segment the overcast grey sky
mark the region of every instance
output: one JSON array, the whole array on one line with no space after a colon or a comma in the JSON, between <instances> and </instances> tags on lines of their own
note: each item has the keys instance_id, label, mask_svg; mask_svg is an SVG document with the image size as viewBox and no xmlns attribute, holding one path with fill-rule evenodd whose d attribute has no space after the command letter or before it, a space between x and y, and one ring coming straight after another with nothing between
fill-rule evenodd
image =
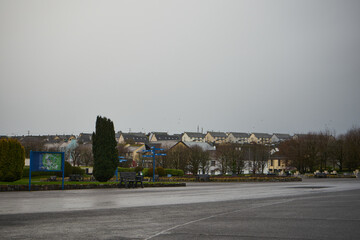
<instances>
[{"instance_id":1,"label":"overcast grey sky","mask_svg":"<svg viewBox=\"0 0 360 240\"><path fill-rule=\"evenodd\" d=\"M96 115L109 117L114 123L116 131L166 131L178 133L200 129L217 131L272 132L293 133L324 130L328 128L342 134L355 125L360 127L360 1L340 0L200 0L88 1L30 1L0 0L0 135L52 134L94 132Z\"/></svg>"}]
</instances>

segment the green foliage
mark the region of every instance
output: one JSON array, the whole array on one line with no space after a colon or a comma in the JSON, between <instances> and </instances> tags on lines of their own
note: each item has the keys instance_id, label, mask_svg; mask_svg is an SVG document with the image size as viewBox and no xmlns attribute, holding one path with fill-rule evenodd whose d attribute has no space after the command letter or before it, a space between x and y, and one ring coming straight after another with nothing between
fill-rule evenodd
<instances>
[{"instance_id":1,"label":"green foliage","mask_svg":"<svg viewBox=\"0 0 360 240\"><path fill-rule=\"evenodd\" d=\"M97 181L101 182L105 182L109 180L113 177L115 171L118 164L118 157L117 144L115 138L115 134L113 122L109 119L102 117L98 116L96 122L96 128L92 138L93 144L93 150L94 164L93 175Z\"/></svg>"},{"instance_id":2,"label":"green foliage","mask_svg":"<svg viewBox=\"0 0 360 240\"><path fill-rule=\"evenodd\" d=\"M160 177L166 176L166 172L164 168L160 167L158 167L157 166L156 171Z\"/></svg>"},{"instance_id":3,"label":"green foliage","mask_svg":"<svg viewBox=\"0 0 360 240\"><path fill-rule=\"evenodd\" d=\"M180 169L165 169L166 175L171 174L173 176L184 176L184 171Z\"/></svg>"},{"instance_id":4,"label":"green foliage","mask_svg":"<svg viewBox=\"0 0 360 240\"><path fill-rule=\"evenodd\" d=\"M0 181L11 182L15 181L22 178L22 175L25 162L25 151L23 147L18 140L14 139L1 139L0 142Z\"/></svg>"},{"instance_id":5,"label":"green foliage","mask_svg":"<svg viewBox=\"0 0 360 240\"><path fill-rule=\"evenodd\" d=\"M135 169L133 168L128 168L118 167L118 172L134 172Z\"/></svg>"},{"instance_id":6,"label":"green foliage","mask_svg":"<svg viewBox=\"0 0 360 240\"><path fill-rule=\"evenodd\" d=\"M144 168L142 171L144 176L148 176L148 171L149 169L148 168Z\"/></svg>"},{"instance_id":7,"label":"green foliage","mask_svg":"<svg viewBox=\"0 0 360 240\"><path fill-rule=\"evenodd\" d=\"M153 177L153 168L148 168L148 171L147 171L145 176L152 177ZM157 168L155 168L155 175L158 175Z\"/></svg>"},{"instance_id":8,"label":"green foliage","mask_svg":"<svg viewBox=\"0 0 360 240\"><path fill-rule=\"evenodd\" d=\"M51 172L45 171L47 172L41 171L32 171L31 175L32 177L45 176L51 176L56 175L55 172ZM27 166L23 168L23 178L28 178L29 176L29 167Z\"/></svg>"},{"instance_id":9,"label":"green foliage","mask_svg":"<svg viewBox=\"0 0 360 240\"><path fill-rule=\"evenodd\" d=\"M137 173L143 171L144 168L140 166L137 167L136 166L134 171Z\"/></svg>"},{"instance_id":10,"label":"green foliage","mask_svg":"<svg viewBox=\"0 0 360 240\"><path fill-rule=\"evenodd\" d=\"M78 174L83 175L85 174L85 170L80 168L81 167L73 167L69 162L65 161L65 170L64 177L68 177L72 174ZM32 177L45 176L52 176L56 175L58 177L62 177L62 172L43 171L32 171L31 175ZM29 176L29 167L24 167L22 176L28 178Z\"/></svg>"},{"instance_id":11,"label":"green foliage","mask_svg":"<svg viewBox=\"0 0 360 240\"><path fill-rule=\"evenodd\" d=\"M69 162L65 161L65 170L64 175L65 177L69 177L72 173L72 170L73 168ZM57 176L62 176L62 173L61 172L57 172Z\"/></svg>"},{"instance_id":12,"label":"green foliage","mask_svg":"<svg viewBox=\"0 0 360 240\"><path fill-rule=\"evenodd\" d=\"M85 170L79 167L72 167L72 174L76 174L83 175L85 174Z\"/></svg>"}]
</instances>

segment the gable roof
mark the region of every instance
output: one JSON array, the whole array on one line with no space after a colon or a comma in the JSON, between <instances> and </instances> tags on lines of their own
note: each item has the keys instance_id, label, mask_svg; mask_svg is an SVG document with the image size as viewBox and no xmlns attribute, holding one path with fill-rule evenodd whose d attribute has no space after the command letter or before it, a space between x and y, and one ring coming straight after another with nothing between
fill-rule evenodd
<instances>
[{"instance_id":1,"label":"gable roof","mask_svg":"<svg viewBox=\"0 0 360 240\"><path fill-rule=\"evenodd\" d=\"M130 139L135 141L136 142L147 142L148 140L147 136L143 133L139 132L140 133L121 133L121 134L123 137L125 141Z\"/></svg>"},{"instance_id":2,"label":"gable roof","mask_svg":"<svg viewBox=\"0 0 360 240\"><path fill-rule=\"evenodd\" d=\"M290 134L285 134L277 133L272 134L275 135L277 138L282 139L290 139L291 138Z\"/></svg>"},{"instance_id":3,"label":"gable roof","mask_svg":"<svg viewBox=\"0 0 360 240\"><path fill-rule=\"evenodd\" d=\"M196 132L184 132L184 134L185 134L191 138L204 138L205 136L205 134Z\"/></svg>"},{"instance_id":4,"label":"gable roof","mask_svg":"<svg viewBox=\"0 0 360 240\"><path fill-rule=\"evenodd\" d=\"M232 134L235 138L249 138L250 136L251 135L247 133L235 132L231 132L228 134Z\"/></svg>"},{"instance_id":5,"label":"gable roof","mask_svg":"<svg viewBox=\"0 0 360 240\"><path fill-rule=\"evenodd\" d=\"M226 133L222 132L208 132L208 135L209 133L212 137L225 138L227 137Z\"/></svg>"},{"instance_id":6,"label":"gable roof","mask_svg":"<svg viewBox=\"0 0 360 240\"><path fill-rule=\"evenodd\" d=\"M80 134L77 140L79 141L77 142L88 143L92 142L92 134L88 133L80 133Z\"/></svg>"},{"instance_id":7,"label":"gable roof","mask_svg":"<svg viewBox=\"0 0 360 240\"><path fill-rule=\"evenodd\" d=\"M214 147L209 144L205 142L183 142L184 144L190 148L196 146L200 147L204 151L215 151L215 147Z\"/></svg>"},{"instance_id":8,"label":"gable roof","mask_svg":"<svg viewBox=\"0 0 360 240\"><path fill-rule=\"evenodd\" d=\"M255 135L255 137L260 138L269 138L273 137L269 134L265 133L251 133Z\"/></svg>"},{"instance_id":9,"label":"gable roof","mask_svg":"<svg viewBox=\"0 0 360 240\"><path fill-rule=\"evenodd\" d=\"M179 134L169 135L168 133L164 132L155 132L151 134L156 136L157 141L168 140L180 140L181 136Z\"/></svg>"}]
</instances>

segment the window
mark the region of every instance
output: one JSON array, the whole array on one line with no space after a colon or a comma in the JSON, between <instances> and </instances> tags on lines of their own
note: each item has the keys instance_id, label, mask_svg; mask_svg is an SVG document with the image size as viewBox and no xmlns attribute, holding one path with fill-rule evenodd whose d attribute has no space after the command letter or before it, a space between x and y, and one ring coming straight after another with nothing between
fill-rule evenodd
<instances>
[{"instance_id":1,"label":"window","mask_svg":"<svg viewBox=\"0 0 360 240\"><path fill-rule=\"evenodd\" d=\"M214 167L215 167L215 161L213 159L211 162L211 166Z\"/></svg>"}]
</instances>

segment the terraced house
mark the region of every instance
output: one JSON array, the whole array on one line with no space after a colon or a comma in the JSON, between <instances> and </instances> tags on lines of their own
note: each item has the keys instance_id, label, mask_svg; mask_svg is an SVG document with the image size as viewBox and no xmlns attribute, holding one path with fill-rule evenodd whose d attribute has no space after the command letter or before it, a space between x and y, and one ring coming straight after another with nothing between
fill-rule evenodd
<instances>
[{"instance_id":1,"label":"terraced house","mask_svg":"<svg viewBox=\"0 0 360 240\"><path fill-rule=\"evenodd\" d=\"M223 132L207 132L206 136L205 137L205 142L216 144L225 143L227 138L227 134Z\"/></svg>"},{"instance_id":2,"label":"terraced house","mask_svg":"<svg viewBox=\"0 0 360 240\"><path fill-rule=\"evenodd\" d=\"M154 132L150 134L149 140L150 142L163 141L180 141L181 139L181 135L179 134L170 135L166 132Z\"/></svg>"},{"instance_id":3,"label":"terraced house","mask_svg":"<svg viewBox=\"0 0 360 240\"><path fill-rule=\"evenodd\" d=\"M287 134L279 133L274 133L272 137L271 138L271 142L274 143L282 142L288 140L290 140L292 138L291 135Z\"/></svg>"},{"instance_id":4,"label":"terraced house","mask_svg":"<svg viewBox=\"0 0 360 240\"><path fill-rule=\"evenodd\" d=\"M249 141L250 134L246 133L236 132L232 132L228 133L228 136L226 141L230 143L234 143L243 144L250 142Z\"/></svg>"},{"instance_id":5,"label":"terraced house","mask_svg":"<svg viewBox=\"0 0 360 240\"><path fill-rule=\"evenodd\" d=\"M148 141L148 139L145 133L140 133L142 132L136 133L126 133L118 132L120 133L119 140L118 142L121 144L127 143L140 144L147 143Z\"/></svg>"},{"instance_id":6,"label":"terraced house","mask_svg":"<svg viewBox=\"0 0 360 240\"><path fill-rule=\"evenodd\" d=\"M266 144L270 143L270 140L272 136L270 134L264 133L252 133L249 138L249 143L251 143Z\"/></svg>"},{"instance_id":7,"label":"terraced house","mask_svg":"<svg viewBox=\"0 0 360 240\"><path fill-rule=\"evenodd\" d=\"M205 142L205 134L200 133L196 132L184 132L184 134L182 136L182 141L185 142Z\"/></svg>"}]
</instances>

